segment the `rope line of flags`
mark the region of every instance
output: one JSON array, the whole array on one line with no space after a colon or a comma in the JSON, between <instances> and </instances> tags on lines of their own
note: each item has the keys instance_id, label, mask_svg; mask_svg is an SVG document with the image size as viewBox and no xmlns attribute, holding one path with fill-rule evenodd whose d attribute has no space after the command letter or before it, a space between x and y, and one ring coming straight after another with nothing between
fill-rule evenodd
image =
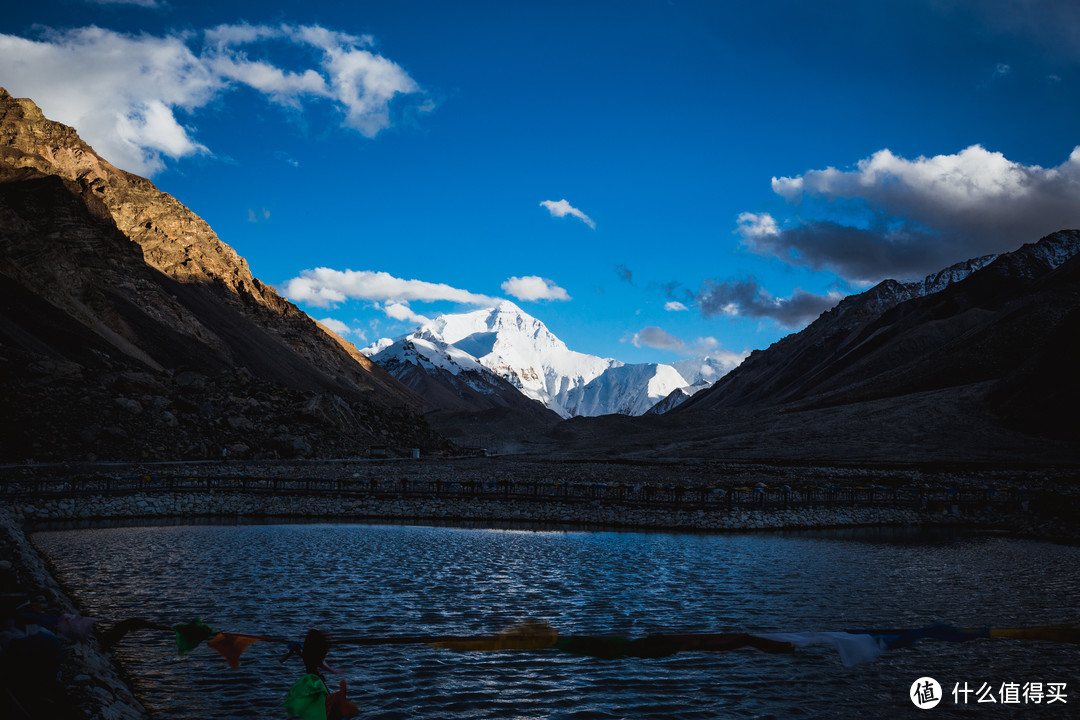
<instances>
[{"instance_id":1,"label":"rope line of flags","mask_svg":"<svg viewBox=\"0 0 1080 720\"><path fill-rule=\"evenodd\" d=\"M243 652L256 643L283 644L287 652L280 661L299 656L306 671L291 687L282 705L291 716L309 720L343 720L359 713L357 705L348 699L346 683L342 679L336 692L329 691L323 673L341 674L325 663L333 646L422 644L441 649L464 652L553 650L605 660L621 658L663 658L682 652L721 652L750 648L767 653L793 653L798 648L819 645L835 648L843 664L849 667L872 661L887 651L912 646L921 641L968 642L981 639L1000 638L1080 644L1080 625L1049 625L1032 627L963 629L943 624L911 629L858 629L838 632L660 633L639 637L612 635L562 635L546 621L530 618L491 635L408 635L362 636L334 635L310 629L302 642L272 635L217 631L198 618L168 626L145 618L127 618L100 629L97 634L104 648L111 648L133 632L148 630L173 633L178 652L182 657L204 644L222 656L230 668L238 669ZM21 630L7 630L3 652L10 652L14 640L42 634L72 642L87 642L100 620L74 615L51 616L22 609L15 614L23 626Z\"/></svg>"}]
</instances>

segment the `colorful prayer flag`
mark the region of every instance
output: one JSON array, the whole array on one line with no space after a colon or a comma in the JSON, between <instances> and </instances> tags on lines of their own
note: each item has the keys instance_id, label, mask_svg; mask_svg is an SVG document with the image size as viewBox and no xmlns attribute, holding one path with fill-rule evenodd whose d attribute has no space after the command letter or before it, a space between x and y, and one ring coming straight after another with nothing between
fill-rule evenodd
<instances>
[{"instance_id":1,"label":"colorful prayer flag","mask_svg":"<svg viewBox=\"0 0 1080 720\"><path fill-rule=\"evenodd\" d=\"M329 692L324 682L319 676L312 674L305 674L291 687L283 705L291 717L297 717L303 720L327 720L326 702Z\"/></svg>"},{"instance_id":2,"label":"colorful prayer flag","mask_svg":"<svg viewBox=\"0 0 1080 720\"><path fill-rule=\"evenodd\" d=\"M212 637L216 632L202 622L198 617L186 624L177 624L172 626L176 636L176 640L179 654L184 655L192 650L208 638Z\"/></svg>"},{"instance_id":3,"label":"colorful prayer flag","mask_svg":"<svg viewBox=\"0 0 1080 720\"><path fill-rule=\"evenodd\" d=\"M208 646L220 654L228 663L231 669L238 669L240 656L252 644L262 639L254 636L240 635L228 633L219 633L208 641Z\"/></svg>"}]
</instances>

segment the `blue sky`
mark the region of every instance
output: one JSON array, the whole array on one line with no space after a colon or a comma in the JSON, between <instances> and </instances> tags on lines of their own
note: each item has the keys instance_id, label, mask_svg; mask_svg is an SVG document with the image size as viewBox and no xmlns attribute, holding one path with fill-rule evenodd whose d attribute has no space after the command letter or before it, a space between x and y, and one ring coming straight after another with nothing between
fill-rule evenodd
<instances>
[{"instance_id":1,"label":"blue sky","mask_svg":"<svg viewBox=\"0 0 1080 720\"><path fill-rule=\"evenodd\" d=\"M50 117L73 125L106 159L145 176L192 208L249 261L253 271L318 319L328 318L359 346L408 331L417 319L509 298L543 321L573 349L632 362L667 361L705 352L736 357L799 329L841 297L887 277L915 278L971 256L1010 250L1053 230L1080 224L1080 5L1059 0L936 0L705 2L236 2L225 0L193 8L182 2L61 0L36 7L24 2L0 15L0 86L36 100Z\"/></svg>"}]
</instances>

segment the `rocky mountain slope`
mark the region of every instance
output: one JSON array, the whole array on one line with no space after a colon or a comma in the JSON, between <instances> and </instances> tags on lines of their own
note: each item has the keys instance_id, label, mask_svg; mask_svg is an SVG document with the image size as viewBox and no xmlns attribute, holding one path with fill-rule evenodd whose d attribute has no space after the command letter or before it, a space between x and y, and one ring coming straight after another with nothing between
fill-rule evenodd
<instances>
[{"instance_id":1,"label":"rocky mountain slope","mask_svg":"<svg viewBox=\"0 0 1080 720\"><path fill-rule=\"evenodd\" d=\"M728 368L712 358L697 358L680 362L677 366L662 364L630 364L573 351L540 321L506 300L493 308L440 316L410 334L393 340L384 339L363 350L368 356L437 406L446 409L521 406L514 394L528 398L564 417L612 414L641 415L674 390L720 377ZM458 399L446 396L445 389L451 389Z\"/></svg>"},{"instance_id":2,"label":"rocky mountain slope","mask_svg":"<svg viewBox=\"0 0 1080 720\"><path fill-rule=\"evenodd\" d=\"M46 119L30 100L13 98L0 88L0 378L7 399L0 453L4 459L120 458L217 456L224 448L240 455L277 456L361 454L374 445L440 447L444 443L415 415L423 401L379 368L251 275L245 261L219 239L204 221L150 182L113 167L79 139L75 130Z\"/></svg>"},{"instance_id":3,"label":"rocky mountain slope","mask_svg":"<svg viewBox=\"0 0 1080 720\"><path fill-rule=\"evenodd\" d=\"M674 411L679 412L810 401L817 405L851 403L986 381L1013 382L1014 375L1038 360L1048 348L1060 345L1080 318L1076 302L1075 271L1068 268L1080 250L1080 231L1061 231L1007 254L970 261L916 283L902 284L887 280L864 293L847 298L802 331L786 337L764 351L753 353L739 368ZM1055 378L1067 384L1070 377Z\"/></svg>"},{"instance_id":4,"label":"rocky mountain slope","mask_svg":"<svg viewBox=\"0 0 1080 720\"><path fill-rule=\"evenodd\" d=\"M631 417L572 418L557 425L532 450L540 455L580 458L740 460L803 463L985 463L1033 466L1080 463L1080 416L1075 411L1080 401L1080 233L1068 229L1003 255L957 266L917 283L886 282L844 301L803 330L757 352L712 386L665 413Z\"/></svg>"}]
</instances>

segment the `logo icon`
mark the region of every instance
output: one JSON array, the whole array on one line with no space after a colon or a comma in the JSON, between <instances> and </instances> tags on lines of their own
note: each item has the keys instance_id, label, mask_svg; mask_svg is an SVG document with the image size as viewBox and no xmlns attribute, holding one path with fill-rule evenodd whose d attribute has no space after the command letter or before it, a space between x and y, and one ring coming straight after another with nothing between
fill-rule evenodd
<instances>
[{"instance_id":1,"label":"logo icon","mask_svg":"<svg viewBox=\"0 0 1080 720\"><path fill-rule=\"evenodd\" d=\"M921 677L914 682L910 689L909 695L913 703L920 709L929 709L938 705L942 698L942 692L940 684L934 679L930 677Z\"/></svg>"}]
</instances>

